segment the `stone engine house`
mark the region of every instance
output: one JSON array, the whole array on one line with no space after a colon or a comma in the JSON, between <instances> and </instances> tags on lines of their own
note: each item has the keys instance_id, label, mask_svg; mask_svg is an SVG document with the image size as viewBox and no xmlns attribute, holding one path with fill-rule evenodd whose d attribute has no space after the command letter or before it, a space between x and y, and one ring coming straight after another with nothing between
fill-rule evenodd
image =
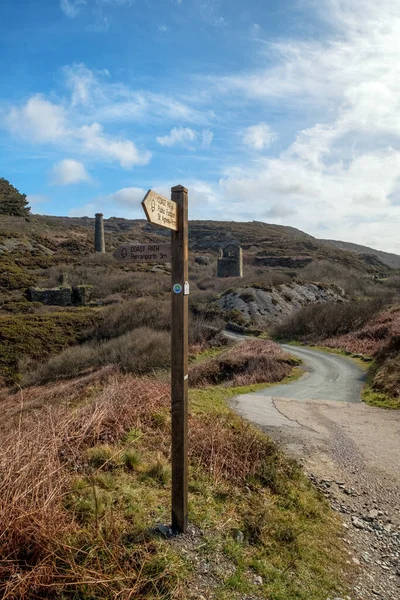
<instances>
[{"instance_id":1,"label":"stone engine house","mask_svg":"<svg viewBox=\"0 0 400 600\"><path fill-rule=\"evenodd\" d=\"M234 242L228 242L221 246L219 257L217 263L217 277L221 278L234 277L243 277L243 254L241 246Z\"/></svg>"}]
</instances>

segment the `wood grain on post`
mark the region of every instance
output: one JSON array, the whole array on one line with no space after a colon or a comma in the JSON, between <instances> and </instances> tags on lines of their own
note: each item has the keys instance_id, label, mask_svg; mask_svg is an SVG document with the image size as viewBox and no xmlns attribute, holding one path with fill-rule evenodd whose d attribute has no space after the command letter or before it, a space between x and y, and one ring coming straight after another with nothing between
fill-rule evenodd
<instances>
[{"instance_id":1,"label":"wood grain on post","mask_svg":"<svg viewBox=\"0 0 400 600\"><path fill-rule=\"evenodd\" d=\"M178 231L171 231L172 259L172 313L171 370L171 390L172 406L171 410L172 424L172 530L181 533L186 533L188 520L188 292L187 288L188 276L188 190L181 185L171 188L171 200L177 204L178 212Z\"/></svg>"}]
</instances>

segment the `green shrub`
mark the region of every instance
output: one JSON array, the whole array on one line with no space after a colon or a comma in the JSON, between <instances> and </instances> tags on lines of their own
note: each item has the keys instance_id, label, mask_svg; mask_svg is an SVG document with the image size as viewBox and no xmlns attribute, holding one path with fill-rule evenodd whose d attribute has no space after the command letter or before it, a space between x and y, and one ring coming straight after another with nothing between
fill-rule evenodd
<instances>
[{"instance_id":1,"label":"green shrub","mask_svg":"<svg viewBox=\"0 0 400 600\"><path fill-rule=\"evenodd\" d=\"M130 372L142 375L157 370L169 367L170 363L170 335L166 332L157 332L148 328L139 328L127 334L104 342L88 343L66 349L60 354L51 358L32 373L26 373L23 379L24 384L29 385L54 381L58 379L75 377L82 373L108 365L114 365L124 372Z\"/></svg>"},{"instance_id":2,"label":"green shrub","mask_svg":"<svg viewBox=\"0 0 400 600\"><path fill-rule=\"evenodd\" d=\"M16 264L9 262L1 262L0 267L0 288L4 290L18 290L25 289L36 284L37 278L36 276L30 273L24 268L22 268Z\"/></svg>"}]
</instances>

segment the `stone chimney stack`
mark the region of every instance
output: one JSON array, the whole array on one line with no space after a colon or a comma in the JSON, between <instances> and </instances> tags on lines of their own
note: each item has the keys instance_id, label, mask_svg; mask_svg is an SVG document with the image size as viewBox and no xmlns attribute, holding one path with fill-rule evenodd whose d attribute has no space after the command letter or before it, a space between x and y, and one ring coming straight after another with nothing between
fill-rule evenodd
<instances>
[{"instance_id":1,"label":"stone chimney stack","mask_svg":"<svg viewBox=\"0 0 400 600\"><path fill-rule=\"evenodd\" d=\"M103 214L98 212L95 216L95 242L94 240L95 251L101 253L105 253L105 242L104 229Z\"/></svg>"}]
</instances>

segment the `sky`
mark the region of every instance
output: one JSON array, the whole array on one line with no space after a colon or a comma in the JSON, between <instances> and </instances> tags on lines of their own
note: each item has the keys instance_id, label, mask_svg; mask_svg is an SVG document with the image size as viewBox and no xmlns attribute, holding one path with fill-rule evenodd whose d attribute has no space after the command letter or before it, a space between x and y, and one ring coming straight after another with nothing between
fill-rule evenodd
<instances>
[{"instance_id":1,"label":"sky","mask_svg":"<svg viewBox=\"0 0 400 600\"><path fill-rule=\"evenodd\" d=\"M182 184L189 189L190 219L261 221L293 226L319 238L343 239L400 254L400 0L138 0L2 0L0 7L1 36L0 41L0 174L28 196L34 213L90 217L96 212L128 218L144 218L140 203L149 187L169 197L171 186Z\"/></svg>"}]
</instances>

